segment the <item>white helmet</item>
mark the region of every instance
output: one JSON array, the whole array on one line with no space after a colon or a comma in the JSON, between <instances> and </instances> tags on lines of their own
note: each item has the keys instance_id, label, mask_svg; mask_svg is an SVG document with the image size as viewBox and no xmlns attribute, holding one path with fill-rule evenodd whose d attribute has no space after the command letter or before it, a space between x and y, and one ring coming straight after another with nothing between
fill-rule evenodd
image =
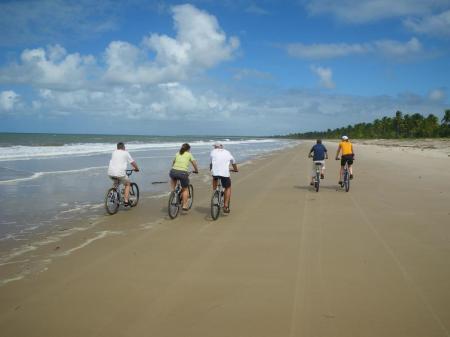
<instances>
[{"instance_id":1,"label":"white helmet","mask_svg":"<svg viewBox=\"0 0 450 337\"><path fill-rule=\"evenodd\" d=\"M349 139L348 136L344 135L342 136L342 140L348 140Z\"/></svg>"}]
</instances>

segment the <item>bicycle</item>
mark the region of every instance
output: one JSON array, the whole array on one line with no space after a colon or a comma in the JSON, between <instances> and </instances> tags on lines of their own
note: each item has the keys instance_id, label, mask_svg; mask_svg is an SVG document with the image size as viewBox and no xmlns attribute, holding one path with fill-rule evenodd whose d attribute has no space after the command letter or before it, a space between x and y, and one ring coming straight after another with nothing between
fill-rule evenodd
<instances>
[{"instance_id":1,"label":"bicycle","mask_svg":"<svg viewBox=\"0 0 450 337\"><path fill-rule=\"evenodd\" d=\"M107 212L111 215L117 213L120 205L125 205L124 197L124 193L125 187L119 181L118 177L113 177L113 186L110 188L108 190L105 197L105 208ZM137 184L132 181L130 185L129 198L129 207L134 207L138 205L139 199L139 189ZM126 174L129 178L134 170L126 170Z\"/></svg>"},{"instance_id":2,"label":"bicycle","mask_svg":"<svg viewBox=\"0 0 450 337\"><path fill-rule=\"evenodd\" d=\"M317 193L319 191L321 175L321 171L322 163L318 162L315 162L316 176L315 174L314 181L314 187Z\"/></svg>"},{"instance_id":3,"label":"bicycle","mask_svg":"<svg viewBox=\"0 0 450 337\"><path fill-rule=\"evenodd\" d=\"M223 209L224 205L224 191L225 191L222 185L221 179L219 177L216 188L213 192L211 199L211 216L213 220L217 220L220 214L220 210ZM229 200L228 209L230 206L231 200ZM234 170L232 171L229 172L238 172Z\"/></svg>"},{"instance_id":4,"label":"bicycle","mask_svg":"<svg viewBox=\"0 0 450 337\"><path fill-rule=\"evenodd\" d=\"M179 179L177 179L175 190L170 193L168 205L168 212L170 219L174 219L178 216L179 212L182 202L182 190L181 183ZM188 184L188 198L187 209L191 209L193 202L194 194L194 190L192 184ZM188 172L188 176L189 175L194 172Z\"/></svg>"},{"instance_id":5,"label":"bicycle","mask_svg":"<svg viewBox=\"0 0 450 337\"><path fill-rule=\"evenodd\" d=\"M343 174L343 178L341 184L340 183L341 188L345 188L345 191L348 192L350 188L350 175L348 166L348 162L345 162ZM336 158L336 160L339 160L341 158Z\"/></svg>"}]
</instances>

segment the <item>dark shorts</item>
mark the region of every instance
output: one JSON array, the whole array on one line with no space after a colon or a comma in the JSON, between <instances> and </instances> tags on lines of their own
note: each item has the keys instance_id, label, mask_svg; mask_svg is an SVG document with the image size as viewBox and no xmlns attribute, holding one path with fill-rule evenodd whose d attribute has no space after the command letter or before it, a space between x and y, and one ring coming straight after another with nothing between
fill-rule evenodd
<instances>
[{"instance_id":1,"label":"dark shorts","mask_svg":"<svg viewBox=\"0 0 450 337\"><path fill-rule=\"evenodd\" d=\"M343 155L341 158L341 165L342 167L345 166L345 163L348 163L348 165L352 165L353 163L353 154L349 155Z\"/></svg>"},{"instance_id":2,"label":"dark shorts","mask_svg":"<svg viewBox=\"0 0 450 337\"><path fill-rule=\"evenodd\" d=\"M183 188L188 187L189 183L189 177L188 173L189 172L172 169L169 174L170 178L177 180L180 180L181 185Z\"/></svg>"},{"instance_id":3,"label":"dark shorts","mask_svg":"<svg viewBox=\"0 0 450 337\"><path fill-rule=\"evenodd\" d=\"M213 175L213 179L216 180L220 179L221 181L221 183L224 188L228 188L231 187L231 181L230 177L214 176Z\"/></svg>"}]
</instances>

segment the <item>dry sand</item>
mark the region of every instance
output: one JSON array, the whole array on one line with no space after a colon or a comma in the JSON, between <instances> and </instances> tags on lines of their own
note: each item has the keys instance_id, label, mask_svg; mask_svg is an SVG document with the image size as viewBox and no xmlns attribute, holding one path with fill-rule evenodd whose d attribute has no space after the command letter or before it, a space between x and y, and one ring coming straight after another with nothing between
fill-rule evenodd
<instances>
[{"instance_id":1,"label":"dry sand","mask_svg":"<svg viewBox=\"0 0 450 337\"><path fill-rule=\"evenodd\" d=\"M192 178L196 191L193 210L172 221L165 216L167 198L144 198L137 208L104 218L89 229L74 234L61 241L50 242L16 258L23 259L39 256L44 267L29 273L21 280L7 283L0 287L0 336L22 336L145 336L240 337L323 336L426 337L450 335L450 158L372 145L356 145L355 176L349 194L337 187L338 161L328 160L326 177L318 194L308 186L311 163L306 159L311 143L306 142L298 147L276 153L242 167L241 172L233 176L232 213L213 222L209 217L209 191L206 175ZM328 146L333 158L336 145L329 143Z\"/></svg>"}]
</instances>

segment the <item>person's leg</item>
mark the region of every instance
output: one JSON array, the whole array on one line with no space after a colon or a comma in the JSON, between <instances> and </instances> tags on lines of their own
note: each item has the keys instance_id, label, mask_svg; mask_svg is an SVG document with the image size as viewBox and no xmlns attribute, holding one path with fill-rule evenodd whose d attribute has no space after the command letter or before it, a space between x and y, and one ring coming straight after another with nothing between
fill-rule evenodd
<instances>
[{"instance_id":1,"label":"person's leg","mask_svg":"<svg viewBox=\"0 0 450 337\"><path fill-rule=\"evenodd\" d=\"M185 187L183 188L182 189L182 205L183 209L186 209L187 208L188 194L188 189L189 188Z\"/></svg>"},{"instance_id":2,"label":"person's leg","mask_svg":"<svg viewBox=\"0 0 450 337\"><path fill-rule=\"evenodd\" d=\"M124 198L124 202L127 203L128 203L129 199L130 183L128 180L127 182L125 182Z\"/></svg>"},{"instance_id":3,"label":"person's leg","mask_svg":"<svg viewBox=\"0 0 450 337\"><path fill-rule=\"evenodd\" d=\"M177 180L176 182L176 179L171 178L171 181L170 182L172 190L175 190Z\"/></svg>"},{"instance_id":4,"label":"person's leg","mask_svg":"<svg viewBox=\"0 0 450 337\"><path fill-rule=\"evenodd\" d=\"M350 175L350 179L353 179L353 174L352 165L348 165L348 167Z\"/></svg>"},{"instance_id":5,"label":"person's leg","mask_svg":"<svg viewBox=\"0 0 450 337\"><path fill-rule=\"evenodd\" d=\"M342 183L343 178L343 174L344 166L341 166L340 168L339 179L339 183Z\"/></svg>"},{"instance_id":6,"label":"person's leg","mask_svg":"<svg viewBox=\"0 0 450 337\"><path fill-rule=\"evenodd\" d=\"M214 191L217 187L217 179L213 177L212 180L212 188Z\"/></svg>"},{"instance_id":7,"label":"person's leg","mask_svg":"<svg viewBox=\"0 0 450 337\"><path fill-rule=\"evenodd\" d=\"M231 195L231 187L229 187L224 189L224 208L227 209L228 209L229 205L229 203Z\"/></svg>"}]
</instances>

